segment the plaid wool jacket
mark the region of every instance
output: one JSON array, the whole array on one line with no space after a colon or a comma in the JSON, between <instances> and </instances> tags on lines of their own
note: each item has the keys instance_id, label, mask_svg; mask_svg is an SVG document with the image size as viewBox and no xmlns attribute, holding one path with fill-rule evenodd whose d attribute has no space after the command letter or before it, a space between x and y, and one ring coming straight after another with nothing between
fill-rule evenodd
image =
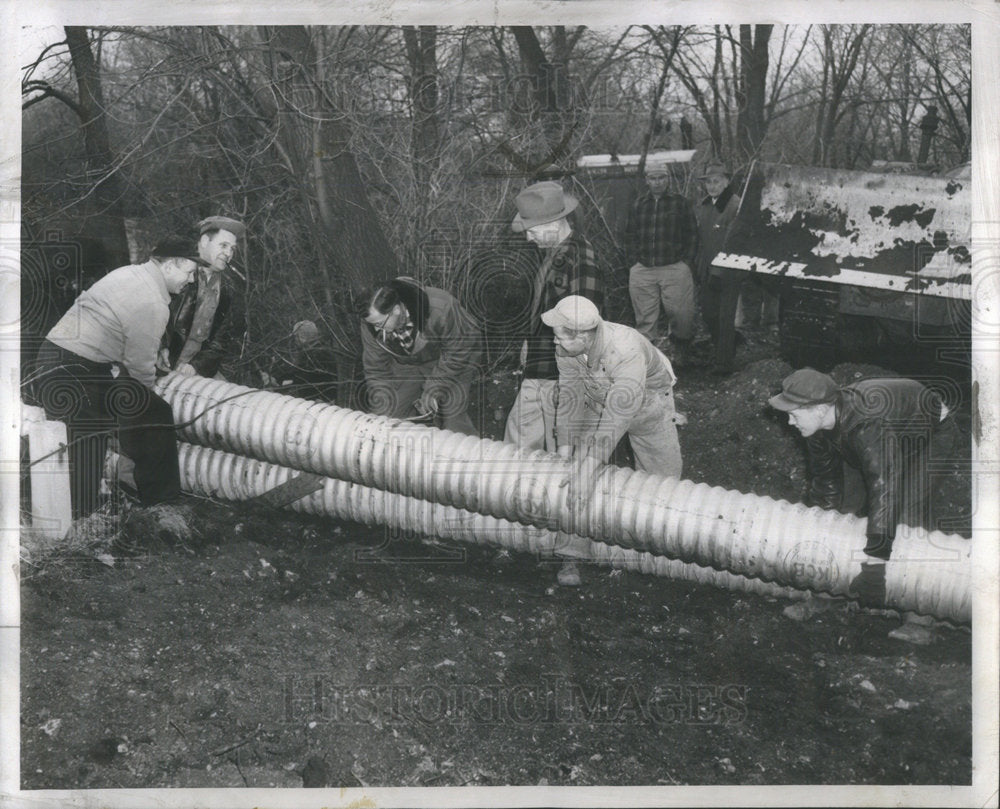
<instances>
[{"instance_id":1,"label":"plaid wool jacket","mask_svg":"<svg viewBox=\"0 0 1000 809\"><path fill-rule=\"evenodd\" d=\"M578 295L590 299L599 309L603 310L605 291L604 273L598 265L596 255L590 243L580 234L575 231L556 247L543 250L544 258L538 272L544 272L544 278L540 278L540 298L534 298L527 339L528 349L524 372L524 378L541 379L558 379L553 330L541 322L541 314L555 306L558 301L569 295Z\"/></svg>"},{"instance_id":2,"label":"plaid wool jacket","mask_svg":"<svg viewBox=\"0 0 1000 809\"><path fill-rule=\"evenodd\" d=\"M659 196L646 192L638 197L630 208L624 233L626 254L630 266L637 262L649 267L665 266L684 260L693 271L699 245L698 225L690 203L682 196L666 193Z\"/></svg>"}]
</instances>

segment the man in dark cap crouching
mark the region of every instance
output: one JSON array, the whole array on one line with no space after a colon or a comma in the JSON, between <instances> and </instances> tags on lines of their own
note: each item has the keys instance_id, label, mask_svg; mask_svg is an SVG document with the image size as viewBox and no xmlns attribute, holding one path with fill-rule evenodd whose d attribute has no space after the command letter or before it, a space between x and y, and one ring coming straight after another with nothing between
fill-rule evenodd
<instances>
[{"instance_id":1,"label":"man in dark cap crouching","mask_svg":"<svg viewBox=\"0 0 1000 809\"><path fill-rule=\"evenodd\" d=\"M806 438L809 483L807 505L868 516L866 545L860 574L851 582L850 590L865 606L883 608L885 600L885 563L890 557L898 523L932 529L927 457L941 458L950 455L956 446L957 431L949 410L939 395L915 380L900 378L871 378L840 388L830 376L805 367L784 378L782 392L768 400L771 406L788 414L790 423ZM917 643L930 642L930 630L909 613L905 624L889 636ZM832 604L829 600L813 599L785 608L786 616L801 620Z\"/></svg>"}]
</instances>

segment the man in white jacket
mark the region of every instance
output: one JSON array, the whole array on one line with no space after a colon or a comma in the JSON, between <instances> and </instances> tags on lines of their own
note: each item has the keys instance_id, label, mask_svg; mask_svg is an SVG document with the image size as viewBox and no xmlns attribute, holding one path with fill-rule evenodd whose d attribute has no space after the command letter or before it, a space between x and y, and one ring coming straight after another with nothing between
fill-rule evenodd
<instances>
[{"instance_id":1,"label":"man in white jacket","mask_svg":"<svg viewBox=\"0 0 1000 809\"><path fill-rule=\"evenodd\" d=\"M600 467L606 463L621 437L627 432L635 457L637 470L675 477L681 476L682 460L677 431L673 389L676 379L669 359L634 328L603 320L593 302L581 296L567 296L542 315L542 321L553 329L559 378L559 391L556 425L557 451L561 456L575 459L569 479L569 503L572 510L585 507ZM560 578L568 578L564 568Z\"/></svg>"},{"instance_id":2,"label":"man in white jacket","mask_svg":"<svg viewBox=\"0 0 1000 809\"><path fill-rule=\"evenodd\" d=\"M179 293L191 280L200 260L193 242L177 235L161 240L146 263L117 268L83 292L47 336L38 353L38 373L32 391L50 419L66 422L68 432L73 517L87 516L99 505L99 490L107 438L117 436L122 453L135 462L134 477L141 506L151 506L174 501L181 495L176 438L171 406L154 392L156 355L168 320L170 296Z\"/></svg>"}]
</instances>

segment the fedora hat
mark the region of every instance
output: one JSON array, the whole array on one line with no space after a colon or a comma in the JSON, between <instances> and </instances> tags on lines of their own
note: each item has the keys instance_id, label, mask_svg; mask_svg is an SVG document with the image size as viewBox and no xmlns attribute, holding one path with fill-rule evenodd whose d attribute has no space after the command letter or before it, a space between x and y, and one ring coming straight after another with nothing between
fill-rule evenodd
<instances>
[{"instance_id":1,"label":"fedora hat","mask_svg":"<svg viewBox=\"0 0 1000 809\"><path fill-rule=\"evenodd\" d=\"M572 196L565 193L560 183L552 181L544 181L533 184L522 190L515 199L518 212L512 223L512 230L519 233L535 226L555 221L566 216L577 207L578 201Z\"/></svg>"},{"instance_id":2,"label":"fedora hat","mask_svg":"<svg viewBox=\"0 0 1000 809\"><path fill-rule=\"evenodd\" d=\"M199 235L203 235L208 232L218 230L225 230L231 233L238 238L244 235L246 228L244 224L234 219L223 216L211 216L199 221L198 226Z\"/></svg>"}]
</instances>

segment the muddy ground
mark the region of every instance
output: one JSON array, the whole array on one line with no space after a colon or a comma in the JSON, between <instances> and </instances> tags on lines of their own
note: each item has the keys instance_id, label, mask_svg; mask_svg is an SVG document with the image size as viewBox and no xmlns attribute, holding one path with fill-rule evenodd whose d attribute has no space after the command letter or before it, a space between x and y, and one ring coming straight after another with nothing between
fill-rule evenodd
<instances>
[{"instance_id":1,"label":"muddy ground","mask_svg":"<svg viewBox=\"0 0 1000 809\"><path fill-rule=\"evenodd\" d=\"M971 779L971 638L967 629L939 627L933 645L913 646L886 637L899 618L844 607L800 624L783 617L784 601L588 566L581 589L554 587L555 564L520 555L499 565L491 548L388 537L384 530L255 507L191 500L199 534L186 546L135 549L95 548L24 565L22 586L21 759L23 788L551 785L794 784L969 784ZM690 421L681 431L686 478L796 500L805 481L801 441L763 405L789 367L777 359L774 337L759 333L740 349L738 373L720 380L701 367L681 373L677 400ZM955 530L969 530L969 469L961 466L935 487ZM486 432L497 437L517 379L503 371L485 387ZM844 365L834 371L842 382L878 369Z\"/></svg>"}]
</instances>

